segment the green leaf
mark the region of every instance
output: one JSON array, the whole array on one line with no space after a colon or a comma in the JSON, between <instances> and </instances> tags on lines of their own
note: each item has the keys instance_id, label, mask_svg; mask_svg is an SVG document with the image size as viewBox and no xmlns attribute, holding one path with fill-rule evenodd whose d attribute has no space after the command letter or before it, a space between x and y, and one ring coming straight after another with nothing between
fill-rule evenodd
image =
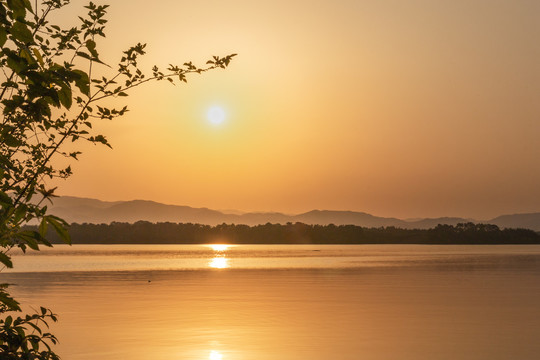
<instances>
[{"instance_id":1,"label":"green leaf","mask_svg":"<svg viewBox=\"0 0 540 360\"><path fill-rule=\"evenodd\" d=\"M35 324L31 322L28 322L27 325L32 326L30 327L34 328L41 336L42 332L41 328Z\"/></svg>"},{"instance_id":2,"label":"green leaf","mask_svg":"<svg viewBox=\"0 0 540 360\"><path fill-rule=\"evenodd\" d=\"M11 297L4 289L7 287L7 284L1 284L0 287L0 304L3 304L7 306L8 310L13 311L21 311L21 309L18 302Z\"/></svg>"},{"instance_id":3,"label":"green leaf","mask_svg":"<svg viewBox=\"0 0 540 360\"><path fill-rule=\"evenodd\" d=\"M87 40L86 42L86 46L92 56L97 59L98 58L98 54L96 50L96 43L92 40Z\"/></svg>"},{"instance_id":4,"label":"green leaf","mask_svg":"<svg viewBox=\"0 0 540 360\"><path fill-rule=\"evenodd\" d=\"M33 37L32 33L24 23L17 21L14 24L11 29L11 33L14 37L17 40L25 44L33 42Z\"/></svg>"},{"instance_id":5,"label":"green leaf","mask_svg":"<svg viewBox=\"0 0 540 360\"><path fill-rule=\"evenodd\" d=\"M48 223L45 218L43 218L40 223L38 230L40 235L43 237L45 237L47 232L48 227Z\"/></svg>"},{"instance_id":6,"label":"green leaf","mask_svg":"<svg viewBox=\"0 0 540 360\"><path fill-rule=\"evenodd\" d=\"M75 79L75 84L80 90L83 94L88 95L89 95L90 91L90 82L88 74L83 71L79 70L73 70L72 72L78 76Z\"/></svg>"},{"instance_id":7,"label":"green leaf","mask_svg":"<svg viewBox=\"0 0 540 360\"><path fill-rule=\"evenodd\" d=\"M18 139L16 138L11 135L7 134L5 134L2 139L2 142L6 145L10 147L17 147L21 145L23 143Z\"/></svg>"},{"instance_id":8,"label":"green leaf","mask_svg":"<svg viewBox=\"0 0 540 360\"><path fill-rule=\"evenodd\" d=\"M90 55L84 52L78 51L76 53L77 56L93 61L97 62L106 66L110 67L110 66L100 60L97 55L98 55L96 51L88 49L91 53L93 55ZM92 40L89 40L86 42L90 41Z\"/></svg>"},{"instance_id":9,"label":"green leaf","mask_svg":"<svg viewBox=\"0 0 540 360\"><path fill-rule=\"evenodd\" d=\"M71 239L68 231L67 230L67 223L63 220L55 216L51 215L50 215L44 218L46 218L48 222L48 223L52 225L54 229L63 242L68 243L66 244L71 244Z\"/></svg>"},{"instance_id":10,"label":"green leaf","mask_svg":"<svg viewBox=\"0 0 540 360\"><path fill-rule=\"evenodd\" d=\"M42 239L39 233L35 231L22 231L14 235L16 237L22 241L32 249L38 251L39 249L39 243Z\"/></svg>"},{"instance_id":11,"label":"green leaf","mask_svg":"<svg viewBox=\"0 0 540 360\"><path fill-rule=\"evenodd\" d=\"M7 0L7 4L9 9L11 9L14 13L14 17L20 19L18 18L24 19L26 12L25 5L23 0Z\"/></svg>"},{"instance_id":12,"label":"green leaf","mask_svg":"<svg viewBox=\"0 0 540 360\"><path fill-rule=\"evenodd\" d=\"M20 327L16 327L15 329L17 333L20 338L25 338L26 336L24 329L25 328L18 326Z\"/></svg>"},{"instance_id":13,"label":"green leaf","mask_svg":"<svg viewBox=\"0 0 540 360\"><path fill-rule=\"evenodd\" d=\"M32 5L31 4L29 0L22 0L22 2L23 2L26 9L32 13L33 13Z\"/></svg>"},{"instance_id":14,"label":"green leaf","mask_svg":"<svg viewBox=\"0 0 540 360\"><path fill-rule=\"evenodd\" d=\"M28 212L28 208L26 205L22 204L18 206L17 206L15 210L13 221L13 222L17 224L18 223L27 216Z\"/></svg>"},{"instance_id":15,"label":"green leaf","mask_svg":"<svg viewBox=\"0 0 540 360\"><path fill-rule=\"evenodd\" d=\"M5 48L4 47L3 51L7 56L7 62L8 66L18 74L19 73L26 69L28 64L27 63L26 59L23 58L19 56L13 51L9 49Z\"/></svg>"},{"instance_id":16,"label":"green leaf","mask_svg":"<svg viewBox=\"0 0 540 360\"><path fill-rule=\"evenodd\" d=\"M105 145L109 147L110 148L112 148L110 144L108 142L106 138L102 135L95 135L97 136L90 137L88 140L94 143L100 143Z\"/></svg>"},{"instance_id":17,"label":"green leaf","mask_svg":"<svg viewBox=\"0 0 540 360\"><path fill-rule=\"evenodd\" d=\"M36 62L36 60L35 60L27 49L22 49L20 53L22 57L26 59L29 64L35 64Z\"/></svg>"},{"instance_id":18,"label":"green leaf","mask_svg":"<svg viewBox=\"0 0 540 360\"><path fill-rule=\"evenodd\" d=\"M84 58L89 60L93 60L92 56L86 53L79 51L78 52L77 50L76 55Z\"/></svg>"},{"instance_id":19,"label":"green leaf","mask_svg":"<svg viewBox=\"0 0 540 360\"><path fill-rule=\"evenodd\" d=\"M8 268L13 268L13 264L9 256L5 254L0 252L0 262Z\"/></svg>"},{"instance_id":20,"label":"green leaf","mask_svg":"<svg viewBox=\"0 0 540 360\"><path fill-rule=\"evenodd\" d=\"M5 27L1 26L3 27L0 27L0 47L5 45L4 44L6 43L7 39L7 33Z\"/></svg>"},{"instance_id":21,"label":"green leaf","mask_svg":"<svg viewBox=\"0 0 540 360\"><path fill-rule=\"evenodd\" d=\"M42 57L38 49L36 48L34 48L32 49L34 54L38 60L41 66L44 66L44 62Z\"/></svg>"},{"instance_id":22,"label":"green leaf","mask_svg":"<svg viewBox=\"0 0 540 360\"><path fill-rule=\"evenodd\" d=\"M69 86L63 84L61 88L58 92L59 100L62 105L67 109L69 110L72 104L72 92Z\"/></svg>"},{"instance_id":23,"label":"green leaf","mask_svg":"<svg viewBox=\"0 0 540 360\"><path fill-rule=\"evenodd\" d=\"M10 206L12 206L12 200L5 192L1 191L0 192L0 204L1 204L3 208Z\"/></svg>"}]
</instances>

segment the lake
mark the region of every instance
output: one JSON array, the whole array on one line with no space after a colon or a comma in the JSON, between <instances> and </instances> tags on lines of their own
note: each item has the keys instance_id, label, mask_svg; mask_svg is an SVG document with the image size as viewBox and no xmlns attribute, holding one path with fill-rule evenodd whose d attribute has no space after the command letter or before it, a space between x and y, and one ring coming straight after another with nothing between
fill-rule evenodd
<instances>
[{"instance_id":1,"label":"lake","mask_svg":"<svg viewBox=\"0 0 540 360\"><path fill-rule=\"evenodd\" d=\"M540 351L540 245L507 246L363 245L249 245L227 246L185 245L60 245L40 252L14 255L15 268L1 273L1 282L14 283L10 291L28 308L49 307L59 314L59 322L53 325L53 332L61 339L56 351L66 360L100 359L161 360L169 359L204 360L278 360L439 359L534 359Z\"/></svg>"}]
</instances>

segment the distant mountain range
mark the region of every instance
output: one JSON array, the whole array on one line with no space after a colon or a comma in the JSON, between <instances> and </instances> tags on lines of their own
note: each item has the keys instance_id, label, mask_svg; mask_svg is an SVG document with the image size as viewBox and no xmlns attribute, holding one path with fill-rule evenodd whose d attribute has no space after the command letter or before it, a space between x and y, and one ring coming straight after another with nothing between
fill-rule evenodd
<instances>
[{"instance_id":1,"label":"distant mountain range","mask_svg":"<svg viewBox=\"0 0 540 360\"><path fill-rule=\"evenodd\" d=\"M133 223L137 221L187 223L196 223L212 225L227 223L254 225L269 223L275 223L300 222L308 224L316 224L355 225L365 227L383 227L392 226L407 229L421 229L432 228L439 224L454 225L465 222L477 222L494 224L500 227L517 228L524 228L540 231L540 213L504 215L485 221L480 221L472 219L449 217L406 220L394 218L377 217L363 212L316 210L296 215L288 215L274 212L234 213L203 208L162 204L157 202L140 200L110 202L93 199L63 196L54 199L54 204L49 206L50 213L60 217L71 223L98 223L124 222Z\"/></svg>"}]
</instances>

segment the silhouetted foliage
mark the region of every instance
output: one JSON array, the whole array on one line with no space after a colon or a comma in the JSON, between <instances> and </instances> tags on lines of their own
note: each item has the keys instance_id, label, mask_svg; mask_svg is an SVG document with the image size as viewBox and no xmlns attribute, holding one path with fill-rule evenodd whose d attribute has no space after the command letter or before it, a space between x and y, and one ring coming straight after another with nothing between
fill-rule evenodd
<instances>
[{"instance_id":1,"label":"silhouetted foliage","mask_svg":"<svg viewBox=\"0 0 540 360\"><path fill-rule=\"evenodd\" d=\"M245 244L540 244L540 235L529 229L499 229L496 225L465 223L454 226L448 225L440 225L431 229L403 229L392 227L367 228L351 225L308 225L301 223L269 224L253 226L229 224L223 224L215 226L187 223L152 223L145 221L139 221L133 224L116 222L109 224L72 224L70 230L73 244L193 244L216 243Z\"/></svg>"},{"instance_id":2,"label":"silhouetted foliage","mask_svg":"<svg viewBox=\"0 0 540 360\"><path fill-rule=\"evenodd\" d=\"M79 17L79 26L64 28L49 22L50 15L69 4L69 0L0 0L0 108L2 112L0 133L0 264L9 268L13 266L8 252L13 248L39 250L39 245L52 246L47 239L49 227L55 231L57 239L70 243L67 223L57 217L47 214L46 200L54 196L55 189L47 187L46 181L53 178L67 178L72 174L71 165L59 166L58 157L76 161L80 152L76 147L82 140L111 147L106 137L93 131L93 123L98 120L111 120L127 113L127 107L111 108L100 105L102 100L126 96L129 90L150 81L187 82L187 75L227 67L235 54L209 59L203 68L188 62L180 66L170 65L163 71L155 65L148 76L138 66L138 59L145 54L145 44L137 44L123 52L115 69L105 64L97 49L97 41L105 35L107 5L97 5L91 2L86 7L87 15ZM8 312L21 310L18 303L7 292L7 284L0 284L0 355L0 359L56 359L57 355L49 347L57 341L54 336L41 330L47 320L56 321L56 316L46 309L37 314L14 318ZM34 219L40 226L29 230L23 226Z\"/></svg>"}]
</instances>

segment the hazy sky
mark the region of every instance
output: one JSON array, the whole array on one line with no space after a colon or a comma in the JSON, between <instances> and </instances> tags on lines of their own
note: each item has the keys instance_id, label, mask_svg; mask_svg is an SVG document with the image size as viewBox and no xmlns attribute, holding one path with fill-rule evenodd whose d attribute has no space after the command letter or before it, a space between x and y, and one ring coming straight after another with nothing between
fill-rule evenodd
<instances>
[{"instance_id":1,"label":"hazy sky","mask_svg":"<svg viewBox=\"0 0 540 360\"><path fill-rule=\"evenodd\" d=\"M109 138L115 150L87 145L80 161L73 165L75 176L60 184L60 194L112 200L148 199L166 203L223 209L298 212L314 209L357 210L381 216L413 217L456 216L487 218L504 213L540 211L540 0L476 0L264 1L175 1L111 0L106 40L101 42L103 58L113 65L123 49L139 41L148 43L147 67L192 61L203 64L210 55L239 54L229 68L190 78L189 84L174 87L162 82L134 90L129 98L118 98L118 105L126 103L132 111L120 119L97 126ZM226 112L226 120L218 126L209 122L205 115L211 106L219 106ZM85 2L75 0L61 20L67 23Z\"/></svg>"}]
</instances>

